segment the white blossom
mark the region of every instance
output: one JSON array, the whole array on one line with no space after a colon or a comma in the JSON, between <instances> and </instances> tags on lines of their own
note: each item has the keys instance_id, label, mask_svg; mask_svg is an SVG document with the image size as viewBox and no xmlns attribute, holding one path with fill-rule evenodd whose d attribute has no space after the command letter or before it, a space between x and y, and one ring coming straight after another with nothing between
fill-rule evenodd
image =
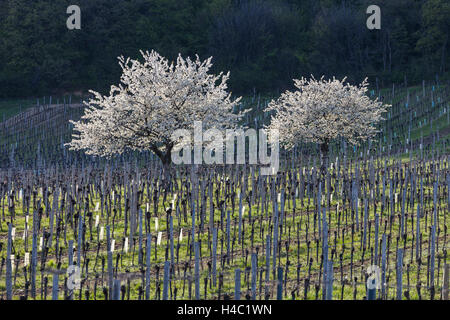
<instances>
[{"instance_id":1,"label":"white blossom","mask_svg":"<svg viewBox=\"0 0 450 320\"><path fill-rule=\"evenodd\" d=\"M164 161L170 160L170 152L174 145L181 141L173 141L172 135L175 130L182 129L193 131L194 121L202 121L203 127L220 129L235 128L243 113L234 114L233 110L241 98L233 99L227 91L227 82L229 74L212 75L208 73L211 66L211 57L202 62L197 55L195 60L178 56L176 63L171 63L154 51L141 52L144 62L127 58L119 57L119 63L122 69L121 82L120 86L111 86L110 94L106 97L95 91L89 91L95 96L85 103L87 107L80 121L72 121L74 128L73 140L68 144L71 150L85 150L88 155L110 156L123 153L127 150L152 150Z\"/></svg>"},{"instance_id":2,"label":"white blossom","mask_svg":"<svg viewBox=\"0 0 450 320\"><path fill-rule=\"evenodd\" d=\"M343 136L352 144L356 144L360 141L369 139L377 133L376 122L383 120L382 115L390 105L385 105L377 99L372 100L366 95L368 83L366 78L358 87L345 83L346 77L342 81L335 79L325 81L323 77L317 80L313 77L309 80L303 79L294 79L295 86L298 90L284 92L276 101L272 100L265 111L276 111L269 126L270 129L278 129L280 133L280 138L288 148L292 147L300 141L318 143L326 146L330 141Z\"/></svg>"}]
</instances>

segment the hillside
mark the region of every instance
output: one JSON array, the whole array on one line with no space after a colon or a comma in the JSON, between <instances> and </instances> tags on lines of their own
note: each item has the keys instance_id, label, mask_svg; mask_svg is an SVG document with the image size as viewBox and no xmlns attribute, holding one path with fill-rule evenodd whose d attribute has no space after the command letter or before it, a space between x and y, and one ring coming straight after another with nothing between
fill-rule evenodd
<instances>
[{"instance_id":1,"label":"hillside","mask_svg":"<svg viewBox=\"0 0 450 320\"><path fill-rule=\"evenodd\" d=\"M367 299L369 266L378 268L384 285L372 294L382 299L441 299L445 290L441 281L444 265L448 263L448 223L450 179L448 164L449 142L448 84L435 83L422 87L392 88L369 92L393 105L380 127L382 133L372 142L353 147L339 141L331 147L332 164L323 185L318 182L316 145L303 145L285 154L281 169L276 176L261 176L254 167L236 166L225 170L219 166L202 169L197 172L177 167L173 185L166 188L162 180L161 168L149 153L129 154L110 160L101 160L76 152L69 152L63 144L71 139L70 119L78 119L83 112L83 106L58 104L32 107L0 123L0 245L14 252L9 258L6 250L0 251L2 261L13 261L14 269L25 271L0 273L0 295L17 299L47 299L50 282L54 299L167 299L227 299L240 297L250 299ZM270 118L263 110L269 98L254 96L244 98L242 108L253 107L245 122L258 128ZM71 291L62 279L74 260L83 268L82 290ZM237 275L241 282L235 285Z\"/></svg>"},{"instance_id":2,"label":"hillside","mask_svg":"<svg viewBox=\"0 0 450 320\"><path fill-rule=\"evenodd\" d=\"M421 154L425 152L433 152L448 153L449 149L450 128L449 107L449 85L445 83L431 83L427 85L408 87L395 87L382 89L378 92L374 90L370 91L370 96L378 97L386 103L393 105L380 127L382 131L376 141L353 148L353 154L358 149L365 150L369 148L383 154L387 153L409 158L410 153ZM72 125L67 121L79 119L83 112L83 104L58 104L22 107L25 111L18 113L18 105L11 102L9 107L3 107L3 112L13 116L0 123L0 167L8 167L13 158L15 163L27 167L38 161L62 165L58 161L65 157L63 163L70 164L75 158L86 157L79 153L63 151L63 144L70 140ZM259 128L268 122L270 114L262 112L271 98L256 95L242 99L241 109L251 109L246 118L246 125ZM306 145L301 148L309 153L316 153L315 146ZM331 148L337 151L342 145L338 143Z\"/></svg>"}]
</instances>

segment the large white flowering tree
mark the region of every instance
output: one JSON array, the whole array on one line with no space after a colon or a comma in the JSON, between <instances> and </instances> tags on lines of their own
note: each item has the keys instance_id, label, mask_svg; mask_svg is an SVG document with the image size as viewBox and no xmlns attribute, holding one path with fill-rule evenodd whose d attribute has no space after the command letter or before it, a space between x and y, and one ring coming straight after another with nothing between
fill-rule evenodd
<instances>
[{"instance_id":1,"label":"large white flowering tree","mask_svg":"<svg viewBox=\"0 0 450 320\"><path fill-rule=\"evenodd\" d=\"M285 143L286 147L290 148L299 142L310 142L319 144L322 156L322 174L324 172L329 150L329 143L341 136L354 145L373 137L377 132L376 123L383 119L382 115L388 106L377 100L372 100L367 96L368 86L367 78L356 87L345 82L345 77L342 81L335 79L326 81L323 77L318 80L313 77L309 79L294 79L295 86L298 90L285 92L276 100L272 100L265 111L275 111L268 129L278 129L281 141Z\"/></svg>"},{"instance_id":2,"label":"large white flowering tree","mask_svg":"<svg viewBox=\"0 0 450 320\"><path fill-rule=\"evenodd\" d=\"M233 109L238 103L240 98L233 100L227 90L228 74L213 75L208 73L211 66L211 58L201 61L197 55L195 60L185 59L179 55L175 63L171 63L154 51L141 52L144 62L119 57L119 63L122 69L121 84L117 86L111 86L110 94L106 96L94 91L90 91L94 97L85 103L88 107L79 122L71 121L74 125L73 140L68 144L72 150L85 150L87 154L102 156L110 156L123 153L127 150L151 150L160 158L166 170L171 161L171 155L174 145L181 146L182 141L173 141L172 134L178 129L193 130L194 121L202 121L203 128L233 128L243 115L233 113Z\"/></svg>"}]
</instances>

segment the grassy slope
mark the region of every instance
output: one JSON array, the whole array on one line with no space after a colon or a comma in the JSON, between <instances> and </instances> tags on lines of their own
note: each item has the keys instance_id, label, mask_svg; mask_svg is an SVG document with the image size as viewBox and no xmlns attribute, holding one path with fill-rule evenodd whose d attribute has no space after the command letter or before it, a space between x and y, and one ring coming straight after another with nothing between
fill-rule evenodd
<instances>
[{"instance_id":1,"label":"grassy slope","mask_svg":"<svg viewBox=\"0 0 450 320\"><path fill-rule=\"evenodd\" d=\"M0 123L4 119L10 118L31 107L35 107L38 99L32 98L20 98L18 99L0 99ZM52 104L62 103L64 101L64 97L68 102L69 98L70 97L66 96L52 96ZM79 103L83 99L79 97L72 97L72 103ZM44 103L44 98L40 98L39 101L40 105ZM45 103L49 103L49 97L45 97Z\"/></svg>"},{"instance_id":2,"label":"grassy slope","mask_svg":"<svg viewBox=\"0 0 450 320\"><path fill-rule=\"evenodd\" d=\"M29 99L0 99L0 121L3 121L3 119L7 119L25 110L33 105L33 101ZM34 101L35 105L36 101Z\"/></svg>"},{"instance_id":3,"label":"grassy slope","mask_svg":"<svg viewBox=\"0 0 450 320\"><path fill-rule=\"evenodd\" d=\"M18 204L16 213L19 217L16 223L17 228L16 233L16 253L22 257L25 251L21 239L24 229L24 225L23 208ZM133 272L138 272L137 257L137 251L135 254L129 253L123 255L119 267L120 271L127 269ZM189 219L188 222L180 225L183 229L184 237L180 251L180 260L190 260L186 254L187 236L187 232L190 228ZM116 226L115 234L116 244L116 250L121 251L122 245L120 236L123 232L123 223L119 217L117 218L119 222ZM290 227L294 228L300 220L300 216L303 214L302 226L305 222L305 215L309 208L303 208L297 216L293 219L288 218L286 227ZM16 101L2 102L8 114L14 114L18 109L19 100ZM152 263L156 263L161 264L164 260L166 239L164 239L161 246L157 247L158 254L158 259L154 261L152 256ZM427 125L420 128L414 128L411 137L413 138L420 138L420 131L425 136L431 133L431 128L427 129ZM360 257L359 246L360 236L357 232L354 241L357 250L354 261L357 262ZM444 129L448 127L447 119L446 115L440 118L433 126L437 125ZM351 241L348 235L344 238L347 249L343 260L348 263L350 253L348 248ZM242 255L233 262L233 267L240 267L245 268L246 265ZM231 285L233 282L229 279L224 280L224 286L223 291L232 293L233 289ZM344 298L349 299L352 297L352 289L350 284L345 289ZM364 283L358 284L358 299L365 295L364 288ZM15 288L20 290L24 287L23 279L19 274ZM165 231L166 222L164 217L160 217L159 226L159 231ZM250 230L246 229L244 248L250 247L249 237L250 235ZM54 268L55 261L54 252L50 252L51 257L47 267ZM296 279L296 271L294 265L289 272L289 279ZM291 259L297 256L297 249L294 244L291 248ZM299 250L302 254L306 251L306 245L304 241L302 241ZM73 238L73 229L69 228L67 238L69 239ZM287 259L285 252L281 257L281 264L284 265ZM91 252L89 255L93 265L95 262L95 253ZM206 247L202 246L202 256L209 255ZM416 274L413 265L411 271L411 279L415 279ZM105 218L100 219L100 226L105 226L107 222ZM331 230L336 228L336 221L332 220L330 226ZM4 291L4 279L0 280L0 290ZM232 269L225 265L223 271L232 273ZM264 265L264 257L261 255L258 265ZM314 291L312 287L308 297L314 299ZM208 290L208 296L216 294L217 290ZM318 271L318 265L314 264L313 271L313 275ZM152 232L155 232L154 218L151 220L152 228ZM255 235L259 235L259 224L256 225ZM93 234L94 239L96 238L98 231L94 227ZM287 216L292 218L291 210L287 208ZM131 286L136 287L139 285L139 281L134 281ZM260 246L263 240L257 237L256 242ZM305 257L302 256L300 263L306 265ZM426 281L426 275L422 270L422 281ZM95 271L101 271L101 260ZM355 272L359 277L360 273L360 268L356 268ZM177 286L179 289L179 296L181 289L181 283L178 281ZM43 223L48 227L48 219L44 219ZM370 211L371 221L373 218L373 212L371 207ZM394 230L398 229L398 225L396 221L394 224ZM38 287L41 280L40 275L37 277ZM152 297L155 289L154 283L152 283ZM341 288L336 283L336 293ZM161 202L159 211L163 211L163 205ZM444 210L440 212L440 216L444 218ZM66 266L67 256L62 260L65 261L63 267ZM265 221L263 224L267 233L267 226ZM97 292L99 299L101 296L99 288ZM337 245L339 247L344 244L338 241ZM315 252L315 246L312 244L312 252ZM178 231L178 224L176 222L174 226ZM200 236L206 240L207 234ZM304 276L306 271L303 269L301 275ZM408 219L407 222L409 225L413 222ZM370 234L373 240L373 228ZM221 238L223 233L219 231L219 237ZM136 290L132 295L136 299ZM203 284L201 281L202 293L203 296ZM236 244L235 250L241 246ZM269 205L269 216L271 213L271 209ZM298 200L297 207L301 206ZM99 256L104 256L104 251ZM414 293L412 293L412 298L415 298ZM430 205L428 201L427 205L428 209ZM235 232L234 226L231 232ZM202 272L202 278L206 273ZM183 297L187 298L187 292ZM257 211L254 207L252 212ZM5 229L5 225L3 225L3 232ZM94 212L94 217L98 213ZM65 249L65 244L61 244ZM394 265L389 267L393 269ZM333 204L337 204L334 200ZM209 212L208 208L205 212ZM248 211L246 211L245 219ZM393 260L391 257L391 265ZM106 283L101 284L106 286ZM28 246L31 241L29 240Z\"/></svg>"}]
</instances>

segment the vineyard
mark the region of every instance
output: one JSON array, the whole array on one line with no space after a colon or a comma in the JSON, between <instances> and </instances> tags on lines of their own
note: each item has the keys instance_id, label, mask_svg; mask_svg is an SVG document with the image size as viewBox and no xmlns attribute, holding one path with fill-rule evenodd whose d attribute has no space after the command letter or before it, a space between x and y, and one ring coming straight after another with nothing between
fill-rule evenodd
<instances>
[{"instance_id":1,"label":"vineyard","mask_svg":"<svg viewBox=\"0 0 450 320\"><path fill-rule=\"evenodd\" d=\"M413 87L398 85L378 90L374 88L369 95L392 105L379 125L380 133L372 140L355 147L342 139L330 145L330 154L325 176L321 179L319 150L316 144L303 143L288 151L282 149L278 175L263 176L259 165L174 165L171 183L164 180L163 168L158 158L151 152L130 152L108 159L69 150L65 144L71 140L73 126L68 120L79 120L85 109L80 102L64 98L55 103L40 100L0 123L0 295L2 299L49 300L170 300L193 299L218 300L237 299L352 300L375 299L447 300L449 292L448 222L450 206L450 84L434 81ZM243 121L246 126L260 128L270 120L270 114L264 111L270 98L256 95L242 99L239 109L250 108ZM77 266L81 282L74 288L73 266Z\"/></svg>"}]
</instances>

